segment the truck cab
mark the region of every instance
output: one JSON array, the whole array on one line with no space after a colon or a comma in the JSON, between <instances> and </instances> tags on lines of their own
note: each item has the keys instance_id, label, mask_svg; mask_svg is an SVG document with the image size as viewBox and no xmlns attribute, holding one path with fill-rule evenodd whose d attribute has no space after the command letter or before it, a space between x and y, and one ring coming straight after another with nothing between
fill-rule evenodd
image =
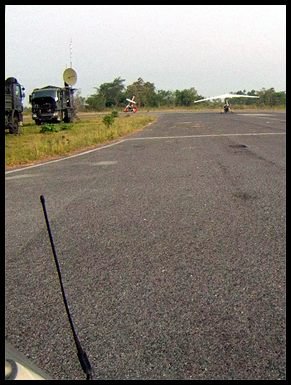
<instances>
[{"instance_id":1,"label":"truck cab","mask_svg":"<svg viewBox=\"0 0 291 385\"><path fill-rule=\"evenodd\" d=\"M36 121L34 122L39 125L42 123L60 123L61 121L68 122L72 122L76 114L76 109L73 102L73 96L74 90L68 87L62 88L50 85L45 87L41 88L34 89L32 93L29 97L29 101L32 106L32 119Z\"/></svg>"}]
</instances>

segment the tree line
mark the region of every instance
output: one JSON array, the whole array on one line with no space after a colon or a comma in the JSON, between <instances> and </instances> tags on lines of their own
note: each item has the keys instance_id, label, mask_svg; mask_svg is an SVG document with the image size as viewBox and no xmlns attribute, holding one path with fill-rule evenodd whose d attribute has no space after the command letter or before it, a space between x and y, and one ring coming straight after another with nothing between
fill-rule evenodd
<instances>
[{"instance_id":1,"label":"tree line","mask_svg":"<svg viewBox=\"0 0 291 385\"><path fill-rule=\"evenodd\" d=\"M124 107L126 103L126 98L130 99L134 96L138 108L163 108L186 107L194 106L194 101L205 97L198 94L197 90L193 87L188 89L171 91L172 90L157 90L154 83L144 81L141 77L126 88L124 84L125 80L119 77L110 82L101 84L99 87L93 87L97 90L95 93L86 98L82 97L80 91L77 91L75 95L75 102L79 111L86 110L102 111L107 108L119 109ZM241 95L258 95L260 99L232 98L231 103L234 106L251 106L261 108L286 107L286 91L276 92L274 88L267 89L263 88L259 91L253 90L246 92L246 90L234 92ZM203 102L207 105L214 108L219 104L219 100L212 102Z\"/></svg>"}]
</instances>

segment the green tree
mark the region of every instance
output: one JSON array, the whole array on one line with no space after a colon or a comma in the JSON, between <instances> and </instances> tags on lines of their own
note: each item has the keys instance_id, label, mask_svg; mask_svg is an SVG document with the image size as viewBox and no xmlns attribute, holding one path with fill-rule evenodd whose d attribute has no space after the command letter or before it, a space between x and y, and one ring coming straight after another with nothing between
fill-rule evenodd
<instances>
[{"instance_id":1,"label":"green tree","mask_svg":"<svg viewBox=\"0 0 291 385\"><path fill-rule=\"evenodd\" d=\"M125 79L118 78L113 79L113 82L104 83L97 87L93 87L97 90L95 94L89 96L86 101L89 109L99 110L103 110L107 107L114 107L116 108L120 106L121 102L123 102L123 98L124 84Z\"/></svg>"},{"instance_id":2,"label":"green tree","mask_svg":"<svg viewBox=\"0 0 291 385\"><path fill-rule=\"evenodd\" d=\"M286 107L286 92L284 91L280 91L282 92L276 92L274 97L275 101L274 99L274 104L278 106Z\"/></svg>"},{"instance_id":3,"label":"green tree","mask_svg":"<svg viewBox=\"0 0 291 385\"><path fill-rule=\"evenodd\" d=\"M259 91L260 101L262 106L268 107L272 107L274 106L275 94L275 89L273 88L268 89L264 88L263 88Z\"/></svg>"},{"instance_id":4,"label":"green tree","mask_svg":"<svg viewBox=\"0 0 291 385\"><path fill-rule=\"evenodd\" d=\"M242 98L231 98L231 102L230 100L232 106L238 106L245 105L248 99ZM234 93L238 95L246 95L246 90L241 91L240 89L239 91L235 92ZM232 91L231 93L233 93Z\"/></svg>"},{"instance_id":5,"label":"green tree","mask_svg":"<svg viewBox=\"0 0 291 385\"><path fill-rule=\"evenodd\" d=\"M122 100L123 94L124 86L123 82L126 80L119 77L113 80L113 82L105 83L101 84L98 90L98 93L102 95L104 97L105 101L105 106L108 107L118 107L121 100Z\"/></svg>"},{"instance_id":6,"label":"green tree","mask_svg":"<svg viewBox=\"0 0 291 385\"><path fill-rule=\"evenodd\" d=\"M88 109L92 110L101 111L105 109L106 101L105 97L97 92L96 93L90 96L86 99L86 104L87 102Z\"/></svg>"},{"instance_id":7,"label":"green tree","mask_svg":"<svg viewBox=\"0 0 291 385\"><path fill-rule=\"evenodd\" d=\"M180 106L189 106L193 105L195 100L198 99L198 95L196 89L193 87L189 88L191 89L185 89L181 91L180 90L176 90L175 93L175 105Z\"/></svg>"},{"instance_id":8,"label":"green tree","mask_svg":"<svg viewBox=\"0 0 291 385\"><path fill-rule=\"evenodd\" d=\"M157 103L156 95L155 91L155 87L154 83L146 82L141 78L138 78L138 80L132 84L127 87L126 92L126 97L131 98L135 95L135 100L137 105L140 107L154 107Z\"/></svg>"},{"instance_id":9,"label":"green tree","mask_svg":"<svg viewBox=\"0 0 291 385\"><path fill-rule=\"evenodd\" d=\"M165 90L156 90L154 83L146 82L140 77L125 89L124 82L125 80L118 76L111 82L101 84L99 87L96 87L96 93L90 96L85 100L78 93L77 96L78 109L83 109L86 102L88 109L101 111L108 107L118 108L124 105L126 97L130 99L135 95L135 100L138 107L144 107L181 106L189 107L194 105L194 101L204 97L198 94L194 87L187 89L173 91ZM267 89L263 88L259 92L253 89L249 92L241 90L234 93L241 95L259 96L259 99L247 98L232 98L231 103L234 106L274 107L279 106L286 107L286 91L276 92L274 88ZM220 104L220 100L208 102L208 105L214 108Z\"/></svg>"},{"instance_id":10,"label":"green tree","mask_svg":"<svg viewBox=\"0 0 291 385\"><path fill-rule=\"evenodd\" d=\"M158 107L165 106L173 106L175 102L175 97L173 92L171 91L162 90L158 90L156 94L156 102Z\"/></svg>"}]
</instances>

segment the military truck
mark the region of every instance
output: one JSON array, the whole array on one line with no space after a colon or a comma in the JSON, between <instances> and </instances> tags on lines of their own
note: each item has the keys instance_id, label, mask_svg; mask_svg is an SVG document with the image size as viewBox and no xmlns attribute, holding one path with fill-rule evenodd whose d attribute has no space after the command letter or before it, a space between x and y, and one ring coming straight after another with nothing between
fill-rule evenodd
<instances>
[{"instance_id":1,"label":"military truck","mask_svg":"<svg viewBox=\"0 0 291 385\"><path fill-rule=\"evenodd\" d=\"M68 86L62 88L55 86L49 85L42 88L38 88L34 89L29 97L29 101L32 106L32 118L36 124L40 125L43 123L48 123L73 122L76 115L76 108L74 105L74 96L75 89Z\"/></svg>"},{"instance_id":2,"label":"military truck","mask_svg":"<svg viewBox=\"0 0 291 385\"><path fill-rule=\"evenodd\" d=\"M5 130L8 129L10 133L15 134L19 134L19 128L23 121L23 99L25 96L24 90L25 91L24 87L19 84L16 78L10 77L5 80Z\"/></svg>"}]
</instances>

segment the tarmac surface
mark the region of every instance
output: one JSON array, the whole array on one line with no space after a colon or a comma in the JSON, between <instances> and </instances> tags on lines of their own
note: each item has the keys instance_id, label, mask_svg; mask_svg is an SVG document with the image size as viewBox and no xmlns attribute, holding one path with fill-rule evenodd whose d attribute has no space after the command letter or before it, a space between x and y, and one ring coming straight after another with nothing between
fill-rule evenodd
<instances>
[{"instance_id":1,"label":"tarmac surface","mask_svg":"<svg viewBox=\"0 0 291 385\"><path fill-rule=\"evenodd\" d=\"M120 140L74 156L25 168L10 170L5 174L5 253L5 338L35 364L56 379L84 379L66 315L39 196L44 195L67 298L77 334L90 359L96 380L285 380L286 258L286 113L258 111L229 114L205 113L160 113L156 122L137 133Z\"/></svg>"}]
</instances>

